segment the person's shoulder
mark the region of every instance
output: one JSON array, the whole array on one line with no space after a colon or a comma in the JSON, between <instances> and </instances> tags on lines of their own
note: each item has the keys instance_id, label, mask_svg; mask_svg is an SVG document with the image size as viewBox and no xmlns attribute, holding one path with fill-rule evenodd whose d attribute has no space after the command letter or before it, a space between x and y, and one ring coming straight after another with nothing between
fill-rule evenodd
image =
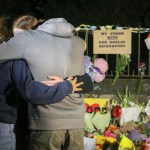
<instances>
[{"instance_id":1,"label":"person's shoulder","mask_svg":"<svg viewBox=\"0 0 150 150\"><path fill-rule=\"evenodd\" d=\"M26 61L23 59L19 59L17 60L12 60L12 69L16 72L17 71L18 72L22 71L22 73L27 71L28 67L29 68Z\"/></svg>"},{"instance_id":2,"label":"person's shoulder","mask_svg":"<svg viewBox=\"0 0 150 150\"><path fill-rule=\"evenodd\" d=\"M16 34L12 37L9 39L10 40L5 43L12 42L13 42L13 43L26 41L27 37L27 32L25 31L23 32L21 32Z\"/></svg>"},{"instance_id":3,"label":"person's shoulder","mask_svg":"<svg viewBox=\"0 0 150 150\"><path fill-rule=\"evenodd\" d=\"M26 61L23 59L17 59L19 60L15 59L17 60L11 60L7 63L12 63L13 67L17 69L26 67L27 65Z\"/></svg>"},{"instance_id":4,"label":"person's shoulder","mask_svg":"<svg viewBox=\"0 0 150 150\"><path fill-rule=\"evenodd\" d=\"M32 36L33 37L37 37L42 35L46 33L45 32L38 30L30 30L26 31L25 37L26 35L27 37L27 38Z\"/></svg>"},{"instance_id":5,"label":"person's shoulder","mask_svg":"<svg viewBox=\"0 0 150 150\"><path fill-rule=\"evenodd\" d=\"M0 66L3 67L7 67L5 66L9 67L7 66L12 67L15 65L15 66L20 64L24 64L27 63L23 60L9 60L1 62L0 61ZM17 67L16 68L17 70Z\"/></svg>"},{"instance_id":6,"label":"person's shoulder","mask_svg":"<svg viewBox=\"0 0 150 150\"><path fill-rule=\"evenodd\" d=\"M72 38L72 40L80 44L84 44L85 43L83 39L81 37L77 36L74 35Z\"/></svg>"},{"instance_id":7,"label":"person's shoulder","mask_svg":"<svg viewBox=\"0 0 150 150\"><path fill-rule=\"evenodd\" d=\"M73 36L72 37L72 38L77 40L84 41L81 37L75 35Z\"/></svg>"},{"instance_id":8,"label":"person's shoulder","mask_svg":"<svg viewBox=\"0 0 150 150\"><path fill-rule=\"evenodd\" d=\"M17 59L15 60L10 60L14 63L21 64L25 64L26 65L27 64L25 60L23 59Z\"/></svg>"}]
</instances>

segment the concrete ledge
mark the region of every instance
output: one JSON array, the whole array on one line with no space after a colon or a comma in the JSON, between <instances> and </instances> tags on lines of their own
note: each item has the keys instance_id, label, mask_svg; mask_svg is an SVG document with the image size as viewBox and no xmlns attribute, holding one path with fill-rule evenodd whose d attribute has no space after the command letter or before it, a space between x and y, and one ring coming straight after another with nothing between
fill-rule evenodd
<instances>
[{"instance_id":1,"label":"concrete ledge","mask_svg":"<svg viewBox=\"0 0 150 150\"><path fill-rule=\"evenodd\" d=\"M94 90L91 92L87 94L85 94L85 97L96 97L94 98L101 97L110 97L110 99L115 96L117 95L117 91L118 89L121 94L124 94L125 87L128 86L130 91L133 98L134 99L138 100L147 101L149 98L150 100L150 79L143 79L142 81L141 90L139 94L137 94L137 90L136 90L138 86L138 79L118 79L115 85L112 85L112 80L114 79L109 79L105 78L101 83L94 83Z\"/></svg>"},{"instance_id":2,"label":"concrete ledge","mask_svg":"<svg viewBox=\"0 0 150 150\"><path fill-rule=\"evenodd\" d=\"M119 90L121 92L123 92L126 86L128 86L130 90L131 94L137 95L136 88L137 90L138 84L138 79L118 79L115 85L112 85L112 79L106 79L108 78L104 79L101 83L95 83L94 86L94 90L92 92L94 93L101 92L101 94L106 94L104 93L111 94L116 94L116 91ZM150 79L143 79L142 82L141 86L141 90L139 94L140 95L145 95L150 96Z\"/></svg>"}]
</instances>

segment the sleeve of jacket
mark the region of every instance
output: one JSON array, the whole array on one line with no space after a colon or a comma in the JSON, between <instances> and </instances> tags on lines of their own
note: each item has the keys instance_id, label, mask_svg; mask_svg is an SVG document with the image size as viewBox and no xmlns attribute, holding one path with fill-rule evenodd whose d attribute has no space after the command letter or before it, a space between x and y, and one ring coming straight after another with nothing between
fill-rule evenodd
<instances>
[{"instance_id":1,"label":"sleeve of jacket","mask_svg":"<svg viewBox=\"0 0 150 150\"><path fill-rule=\"evenodd\" d=\"M1 45L0 43L0 60L3 61L7 60L14 59L24 58L24 52L26 47L27 37L26 39L26 34L24 33L20 33L10 39L9 41L5 42L4 41Z\"/></svg>"},{"instance_id":2,"label":"sleeve of jacket","mask_svg":"<svg viewBox=\"0 0 150 150\"><path fill-rule=\"evenodd\" d=\"M77 77L77 82L81 82L85 83L81 85L80 88L82 88L82 91L74 92L77 93L88 93L92 91L93 89L93 83L90 76L89 75L85 73L84 75L80 76L75 76L73 77Z\"/></svg>"},{"instance_id":3,"label":"sleeve of jacket","mask_svg":"<svg viewBox=\"0 0 150 150\"><path fill-rule=\"evenodd\" d=\"M85 74L81 76L77 75L78 76L73 76L73 78L77 77L77 82L81 82L85 83L81 85L80 88L82 88L82 91L75 91L75 93L79 93L82 94L91 92L93 89L93 83L90 76L86 73Z\"/></svg>"},{"instance_id":4,"label":"sleeve of jacket","mask_svg":"<svg viewBox=\"0 0 150 150\"><path fill-rule=\"evenodd\" d=\"M68 95L71 94L73 89L71 84L70 81L67 80L52 86L48 86L40 82L36 81L33 80L31 73L28 66L27 66L26 62L22 60L17 60L19 61L14 61L14 62L12 70L12 75L13 81L16 86L17 90L18 90L25 100L31 103L40 105L51 104L56 103L60 101Z\"/></svg>"}]
</instances>

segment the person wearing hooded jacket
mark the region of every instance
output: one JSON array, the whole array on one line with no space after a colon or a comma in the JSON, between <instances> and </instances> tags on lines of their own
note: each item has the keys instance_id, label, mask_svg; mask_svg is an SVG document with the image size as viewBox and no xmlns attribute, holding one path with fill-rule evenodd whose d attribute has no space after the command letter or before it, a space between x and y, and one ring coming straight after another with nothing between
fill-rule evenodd
<instances>
[{"instance_id":1,"label":"person wearing hooded jacket","mask_svg":"<svg viewBox=\"0 0 150 150\"><path fill-rule=\"evenodd\" d=\"M48 75L54 75L63 78L76 75L81 76L85 74L84 61L83 57L84 53L84 41L79 37L73 35L74 27L63 18L55 18L47 21L41 25L35 30L31 30L23 32L18 34L12 38L6 43L0 45L0 60L4 61L10 59L18 59L22 58L26 60L29 66L35 80L40 81L45 80ZM43 106L36 106L31 104L29 107L29 127L31 130L31 143L30 148L31 150L50 149L57 149L74 150L72 149L83 150L84 148L84 144L83 140L84 132L84 123L85 105L83 95L78 93L74 93L67 96L60 102L56 104L49 105Z\"/></svg>"},{"instance_id":2,"label":"person wearing hooded jacket","mask_svg":"<svg viewBox=\"0 0 150 150\"><path fill-rule=\"evenodd\" d=\"M25 61L23 60L11 60L0 64L0 107L0 149L3 150L14 150L15 148L15 142L16 140L14 130L14 124L15 124L18 117L17 115L17 111L20 107L21 103L27 102L31 102L35 105L39 105L50 104L56 103L62 100L65 96L69 94L73 91L79 91L80 88L77 87L81 85L81 83L76 83L76 81L74 80L66 81L57 77L50 77L54 81L41 81L47 85L45 85L37 81L34 81L29 68ZM0 20L0 32L0 43L1 43L8 40L12 35L12 21L10 17L1 17ZM50 84L56 84L52 86L46 86ZM23 108L25 107L23 104Z\"/></svg>"}]
</instances>

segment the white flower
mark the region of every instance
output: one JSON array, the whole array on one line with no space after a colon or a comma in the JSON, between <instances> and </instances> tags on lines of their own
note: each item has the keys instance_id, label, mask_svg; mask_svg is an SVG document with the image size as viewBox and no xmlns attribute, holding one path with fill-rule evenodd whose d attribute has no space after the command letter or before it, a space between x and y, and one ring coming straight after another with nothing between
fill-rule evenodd
<instances>
[{"instance_id":1,"label":"white flower","mask_svg":"<svg viewBox=\"0 0 150 150\"><path fill-rule=\"evenodd\" d=\"M149 100L145 108L145 111L148 116L150 115L150 100Z\"/></svg>"}]
</instances>

